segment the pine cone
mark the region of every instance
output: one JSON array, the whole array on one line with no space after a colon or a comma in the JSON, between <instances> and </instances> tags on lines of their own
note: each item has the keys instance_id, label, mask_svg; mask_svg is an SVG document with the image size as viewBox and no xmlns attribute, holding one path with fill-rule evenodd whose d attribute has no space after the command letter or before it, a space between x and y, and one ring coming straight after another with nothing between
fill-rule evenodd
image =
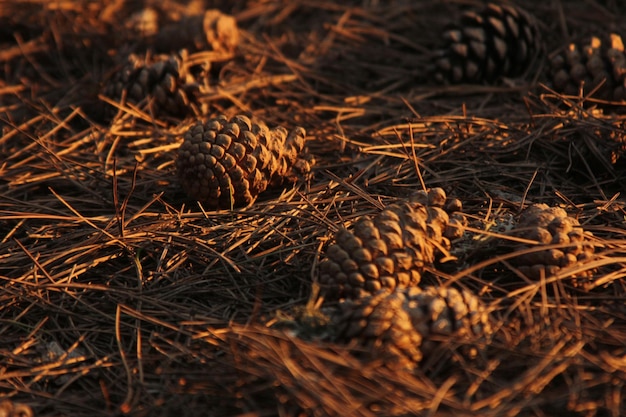
<instances>
[{"instance_id":1,"label":"pine cone","mask_svg":"<svg viewBox=\"0 0 626 417\"><path fill-rule=\"evenodd\" d=\"M512 230L515 236L538 242L539 247L547 245L560 244L564 247L534 251L514 258L510 262L531 279L540 279L542 275L547 277L558 273L563 268L581 264L591 259L594 253L594 247L589 240L591 233L585 232L576 219L568 216L566 211L557 207L550 207L545 204L536 204L526 209L520 217L519 224ZM572 278L586 278L593 274L593 270L586 270L573 275ZM515 250L522 250L538 246L530 245L517 245Z\"/></svg>"},{"instance_id":2,"label":"pine cone","mask_svg":"<svg viewBox=\"0 0 626 417\"><path fill-rule=\"evenodd\" d=\"M566 50L552 58L550 64L550 78L553 89L560 93L578 96L581 87L584 86L584 95L600 86L594 97L610 101L626 101L626 56L622 39L618 34L611 33L608 40L602 40L597 37L593 37L589 40L578 44L574 43L570 44Z\"/></svg>"},{"instance_id":3,"label":"pine cone","mask_svg":"<svg viewBox=\"0 0 626 417\"><path fill-rule=\"evenodd\" d=\"M294 171L305 171L309 168L306 163L298 158L304 147L305 137L305 130L299 126L289 133L283 126L270 129L262 122L252 123L248 117L239 114L228 121L226 117L222 115L204 122L200 121L190 128L184 135L184 141L179 150L176 165L180 182L188 195L204 204L209 209L243 206L251 204L259 194L271 186L278 186L286 179L293 176Z\"/></svg>"},{"instance_id":4,"label":"pine cone","mask_svg":"<svg viewBox=\"0 0 626 417\"><path fill-rule=\"evenodd\" d=\"M156 35L153 42L154 49L159 52L174 52L184 48L190 51L212 51L233 52L239 43L239 32L235 18L224 14L216 9L210 9L203 14L185 17L179 21L163 27Z\"/></svg>"},{"instance_id":5,"label":"pine cone","mask_svg":"<svg viewBox=\"0 0 626 417\"><path fill-rule=\"evenodd\" d=\"M536 21L531 15L517 7L492 4L488 4L481 12L470 11L463 14L460 24L450 26L442 33L447 45L435 56L434 78L441 83L492 83L501 77L514 77L523 74L529 67L540 52L540 34Z\"/></svg>"},{"instance_id":6,"label":"pine cone","mask_svg":"<svg viewBox=\"0 0 626 417\"><path fill-rule=\"evenodd\" d=\"M423 338L422 351L424 355L430 355L438 345L438 341L432 340L433 335L452 336L459 340L468 340L489 336L492 332L489 313L478 297L466 290L458 290L453 288L428 286L421 291L415 291L407 293L407 307L413 326Z\"/></svg>"},{"instance_id":7,"label":"pine cone","mask_svg":"<svg viewBox=\"0 0 626 417\"><path fill-rule=\"evenodd\" d=\"M138 104L147 100L150 111L155 117L165 115L176 117L183 117L192 113L196 102L195 96L199 88L194 79L184 68L185 55L159 55L146 59L142 59L132 53L128 58L126 64L106 81L103 91L104 95L116 101L122 101L134 104Z\"/></svg>"},{"instance_id":8,"label":"pine cone","mask_svg":"<svg viewBox=\"0 0 626 417\"><path fill-rule=\"evenodd\" d=\"M385 365L391 368L402 368L413 369L422 359L421 345L422 337L412 324L409 313L406 308L407 300L405 292L399 291L390 292L381 291L373 295L354 300L347 300L340 303L331 323L335 334L336 341L340 342L353 343L363 349L363 353L371 359L381 359ZM410 288L407 292L420 291L416 288Z\"/></svg>"},{"instance_id":9,"label":"pine cone","mask_svg":"<svg viewBox=\"0 0 626 417\"><path fill-rule=\"evenodd\" d=\"M447 200L445 192L440 188L435 188L425 192L418 192L407 202L392 205L376 215L363 217L357 220L351 230L342 228L335 234L335 242L326 249L325 258L320 264L319 283L326 299L349 297L357 298L365 294L375 293L382 288L393 289L414 286L420 282L423 268L434 263L438 254L450 248L450 239L457 238L462 232L463 222L462 217L457 214L453 216L453 221L443 208ZM461 203L454 198L445 208L461 211Z\"/></svg>"},{"instance_id":10,"label":"pine cone","mask_svg":"<svg viewBox=\"0 0 626 417\"><path fill-rule=\"evenodd\" d=\"M455 341L471 341L491 335L490 317L486 309L477 297L470 293L452 288L436 287L429 286L422 290L416 287L400 289L390 292L384 290L377 293L354 300L346 300L338 304L332 323L337 341L355 343L377 358L383 359L387 366L413 369L423 356L431 355L441 344L435 336L453 336Z\"/></svg>"},{"instance_id":11,"label":"pine cone","mask_svg":"<svg viewBox=\"0 0 626 417\"><path fill-rule=\"evenodd\" d=\"M4 400L0 402L0 417L33 417L34 413L30 407L24 404L16 403L9 400Z\"/></svg>"}]
</instances>

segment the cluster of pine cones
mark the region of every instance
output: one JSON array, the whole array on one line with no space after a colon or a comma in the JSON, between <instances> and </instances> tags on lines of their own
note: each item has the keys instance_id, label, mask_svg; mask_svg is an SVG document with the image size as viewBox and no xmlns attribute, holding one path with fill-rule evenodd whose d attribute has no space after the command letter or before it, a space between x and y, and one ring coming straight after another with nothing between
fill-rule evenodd
<instances>
[{"instance_id":1,"label":"cluster of pine cones","mask_svg":"<svg viewBox=\"0 0 626 417\"><path fill-rule=\"evenodd\" d=\"M305 174L310 170L310 160L302 155L304 147L304 129L297 127L290 133L280 126L269 130L262 121L246 121L246 116L237 116L227 123L223 115L200 122L185 133L177 164L180 182L186 193L209 209L248 206L266 189ZM115 100L133 104L146 102L150 114L182 117L192 114L204 114L198 99L206 85L212 62L189 58L187 52L163 53L188 44L190 51L231 51L236 47L239 37L234 19L211 9L204 15L186 19L178 24L168 26L152 35L160 53L140 58L131 54L125 65L111 77L104 94ZM532 70L533 64L541 58L544 50L538 21L526 11L514 6L488 4L482 10L465 12L460 21L445 28L443 38L447 42L434 54L432 78L441 83L493 83L504 77L515 77ZM582 88L587 92L595 90L595 97L615 101L625 100L626 55L620 35L612 34L605 40L595 37L580 44L570 44L566 50L550 58L548 84L558 92L577 95ZM378 288L381 284L362 275L340 278L339 286L351 286L351 281L367 283L366 287ZM381 280L414 282L416 278L401 276ZM338 243L348 238L339 234ZM170 36L177 31L183 35L175 37ZM379 264L378 269L384 273L385 268Z\"/></svg>"},{"instance_id":2,"label":"cluster of pine cones","mask_svg":"<svg viewBox=\"0 0 626 417\"><path fill-rule=\"evenodd\" d=\"M216 10L208 10L202 15L188 17L160 29L146 14L130 19L136 27L135 31L146 37L151 46L151 53L144 56L132 56L115 71L106 82L103 94L116 101L127 101L134 104L153 97L154 114L191 114L194 101L212 62L194 54L208 51L228 53L234 51L239 42L239 33L235 19ZM538 20L529 13L516 6L489 3L483 9L466 11L459 21L448 25L441 34L444 42L433 55L429 77L441 83L453 84L466 83L493 83L504 77L517 77L533 69L533 64L542 59L545 52ZM549 59L548 82L558 92L577 96L582 87L587 93L597 88L596 98L617 101L625 100L626 55L620 34L611 33L572 43Z\"/></svg>"},{"instance_id":3,"label":"cluster of pine cones","mask_svg":"<svg viewBox=\"0 0 626 417\"><path fill-rule=\"evenodd\" d=\"M466 223L460 200L448 198L443 189L435 188L416 193L406 200L389 206L377 214L359 218L348 228L340 228L323 254L318 277L325 310L329 312L333 341L353 344L391 366L412 369L446 339L473 347L485 342L493 334L490 314L478 297L465 289L438 285L424 285L422 277L428 270L449 259L452 243L462 237ZM176 162L179 181L185 192L208 209L227 209L250 205L264 190L306 174L310 169L310 159L304 156L306 131L298 126L290 131L280 126L271 128L261 121L242 115L230 117L219 115L194 123L184 134ZM185 19L178 24L160 30L151 28L149 35L161 48L146 56L129 55L125 63L108 80L102 93L122 106L137 106L153 116L180 117L204 114L199 100L211 70L211 62L189 56L205 51L232 51L238 43L237 28L233 18L209 10L202 16ZM442 83L492 83L504 77L516 77L530 70L543 51L538 22L530 14L516 7L489 4L483 10L464 13L460 23L445 28L446 45L434 55L432 77ZM561 269L575 266L593 257L593 246L580 225L562 210L534 205L524 213L515 230L515 236L526 242L510 249L522 253L511 262L523 274L532 279L556 275ZM609 100L623 100L626 57L620 36L612 35L608 43L597 38L580 45L572 44L564 53L551 58L550 75L554 88L570 95L580 88L596 88Z\"/></svg>"},{"instance_id":4,"label":"cluster of pine cones","mask_svg":"<svg viewBox=\"0 0 626 417\"><path fill-rule=\"evenodd\" d=\"M160 29L149 13L142 13L129 19L132 29L143 36L151 47L143 54L128 54L118 68L107 78L101 93L108 98L108 117L112 116L121 109L135 108L143 111L150 116L164 120L204 115L202 93L207 90L215 54L208 58L207 51L231 56L238 44L240 35L234 18L215 10L209 10L200 15L190 16ZM178 175L182 186L188 195L210 209L248 206L269 186L282 184L310 171L310 161L304 155L304 129L297 127L290 133L280 126L269 130L262 121L244 121L245 116L237 116L227 124L221 115L191 127L185 135L177 163ZM531 70L544 51L539 23L531 14L515 6L487 4L483 9L465 12L459 22L446 26L442 37L446 42L434 54L430 78L442 83L493 83L504 77L516 77ZM549 83L556 91L568 94L578 94L579 90L596 91L594 97L609 100L625 100L626 55L620 35L611 34L608 39L593 38L580 44L572 44L564 51L550 58Z\"/></svg>"},{"instance_id":5,"label":"cluster of pine cones","mask_svg":"<svg viewBox=\"0 0 626 417\"><path fill-rule=\"evenodd\" d=\"M545 50L538 21L532 15L516 6L489 4L479 11L469 11L464 13L460 21L447 27L442 34L446 44L435 53L432 75L437 82L450 84L467 83L493 83L503 77L516 77L533 70L533 64L541 60ZM595 99L616 102L626 101L626 54L621 36L615 32L591 37L568 45L562 50L549 57L547 83L558 93L577 96L582 92L585 96L592 92Z\"/></svg>"},{"instance_id":6,"label":"cluster of pine cones","mask_svg":"<svg viewBox=\"0 0 626 417\"><path fill-rule=\"evenodd\" d=\"M485 341L491 334L491 321L487 309L477 297L467 290L441 286L422 285L422 276L426 270L451 257L449 252L453 241L463 236L466 221L462 213L462 204L458 199L448 198L443 189L434 188L426 191L419 191L405 201L390 205L376 215L359 217L350 228L342 228L334 235L334 242L327 247L319 267L319 283L332 328L330 333L335 341L356 344L359 350L393 368L412 369L438 346L437 339L451 339L469 345L479 340Z\"/></svg>"},{"instance_id":7,"label":"cluster of pine cones","mask_svg":"<svg viewBox=\"0 0 626 417\"><path fill-rule=\"evenodd\" d=\"M239 32L235 19L216 10L207 10L202 14L188 17L159 29L155 16L146 9L139 14L131 17L128 22L132 30L144 39L142 44L149 44L141 54L129 53L103 83L101 94L117 105L107 107L104 112L107 118L112 118L119 107L139 107L154 118L183 117L200 113L198 98L208 86L211 68L219 56L230 57L239 43Z\"/></svg>"},{"instance_id":8,"label":"cluster of pine cones","mask_svg":"<svg viewBox=\"0 0 626 417\"><path fill-rule=\"evenodd\" d=\"M156 17L148 8L130 17L126 25L149 45L143 54L129 53L122 62L104 81L101 93L105 98L105 117L112 118L121 110L121 114L142 110L148 117L176 123L191 115L199 120L185 131L176 162L178 178L183 190L207 209L227 209L250 205L266 189L295 179L309 172L312 159L304 154L305 130L298 126L290 131L280 126L269 129L263 121L252 120L244 115L236 115L229 120L223 115L205 118L206 111L200 98L210 87L212 66L217 56L231 57L238 45L240 35L235 19L216 10L207 10L203 14L188 16L159 29Z\"/></svg>"},{"instance_id":9,"label":"cluster of pine cones","mask_svg":"<svg viewBox=\"0 0 626 417\"><path fill-rule=\"evenodd\" d=\"M422 277L429 268L436 268L442 260L451 258L449 252L453 245L473 234L463 231L466 224L458 199L449 199L441 188L435 188L424 192L419 192L407 201L389 206L378 214L357 219L349 229L341 228L325 251L319 267L319 283L331 331L322 333L335 341L352 345L369 359L382 360L385 365L395 368L412 369L424 359L445 347L460 346L460 353L475 355L493 336L494 328L489 310L476 295L467 290L446 285L423 285ZM486 248L487 256L505 250L503 258L525 278L520 283L553 278L560 274L573 286L583 286L590 281L595 271L590 265L594 258L593 236L562 208L535 203L523 211L509 232L510 241L500 236L494 237L492 243L499 249Z\"/></svg>"}]
</instances>

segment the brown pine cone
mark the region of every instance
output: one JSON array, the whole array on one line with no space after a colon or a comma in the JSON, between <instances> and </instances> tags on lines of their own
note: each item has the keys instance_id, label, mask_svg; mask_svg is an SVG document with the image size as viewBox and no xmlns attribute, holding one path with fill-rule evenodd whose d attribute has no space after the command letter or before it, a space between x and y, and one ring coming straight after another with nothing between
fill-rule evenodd
<instances>
[{"instance_id":1,"label":"brown pine cone","mask_svg":"<svg viewBox=\"0 0 626 417\"><path fill-rule=\"evenodd\" d=\"M9 400L4 400L0 402L0 417L33 417L34 413L30 407L24 404L16 403Z\"/></svg>"},{"instance_id":2,"label":"brown pine cone","mask_svg":"<svg viewBox=\"0 0 626 417\"><path fill-rule=\"evenodd\" d=\"M356 300L346 300L340 303L332 319L331 325L337 342L353 343L357 346L363 348L363 353L370 359L380 359L387 367L413 369L422 359L421 345L422 337L412 324L409 313L406 308L407 298L404 291L396 291L392 292L380 291L374 295L370 295ZM416 288L410 288L406 292L420 291Z\"/></svg>"},{"instance_id":3,"label":"brown pine cone","mask_svg":"<svg viewBox=\"0 0 626 417\"><path fill-rule=\"evenodd\" d=\"M566 211L557 207L550 207L545 204L535 204L526 209L520 217L519 222L512 231L515 236L538 242L537 245L528 244L516 245L514 250L521 250L548 245L562 244L563 247L535 251L513 258L510 262L531 279L540 279L542 275L546 277L555 275L563 268L582 264L594 257L594 247L588 239L592 236L590 232L585 232L576 219L569 217ZM585 270L571 276L575 278L585 278L593 274L593 270Z\"/></svg>"},{"instance_id":4,"label":"brown pine cone","mask_svg":"<svg viewBox=\"0 0 626 417\"><path fill-rule=\"evenodd\" d=\"M268 187L281 185L284 180L292 178L294 173L309 170L308 164L298 158L304 147L305 139L305 130L299 126L289 133L284 127L269 128L262 122L252 122L247 116L239 115L229 120L222 115L204 122L200 120L184 134L184 141L179 150L176 165L180 183L189 196L199 201L207 208L211 209L244 206L251 204L261 192L265 191Z\"/></svg>"},{"instance_id":5,"label":"brown pine cone","mask_svg":"<svg viewBox=\"0 0 626 417\"><path fill-rule=\"evenodd\" d=\"M462 217L454 214L452 222L443 207L460 211L461 203L455 199L446 206L447 198L445 192L440 188L435 188L425 192L418 192L407 202L392 205L374 216L365 216L357 220L350 230L342 228L335 234L335 242L328 247L320 266L319 283L325 299L349 297L357 298L365 294L372 294L383 288L391 289L415 286L420 282L423 268L434 263L438 254L450 248L450 239L457 238L462 232L463 225Z\"/></svg>"},{"instance_id":6,"label":"brown pine cone","mask_svg":"<svg viewBox=\"0 0 626 417\"><path fill-rule=\"evenodd\" d=\"M501 77L515 77L523 74L537 57L541 49L541 37L536 21L531 15L519 8L505 5L488 4L484 9L478 12L472 11L464 13L459 24L451 25L442 33L447 45L435 56L434 79L441 83L492 83Z\"/></svg>"},{"instance_id":7,"label":"brown pine cone","mask_svg":"<svg viewBox=\"0 0 626 417\"><path fill-rule=\"evenodd\" d=\"M216 9L209 9L204 14L185 17L179 21L163 27L156 35L152 43L157 52L175 52L182 49L186 49L190 51L212 51L233 52L239 43L239 32L235 18L222 13Z\"/></svg>"},{"instance_id":8,"label":"brown pine cone","mask_svg":"<svg viewBox=\"0 0 626 417\"><path fill-rule=\"evenodd\" d=\"M421 291L407 292L407 307L413 326L423 338L422 351L424 355L429 355L438 345L437 341L432 340L432 336L438 335L443 336L454 336L456 340L469 340L489 336L492 331L489 313L478 297L466 290L458 290L454 288L428 286Z\"/></svg>"},{"instance_id":9,"label":"brown pine cone","mask_svg":"<svg viewBox=\"0 0 626 417\"><path fill-rule=\"evenodd\" d=\"M607 40L596 37L578 44L574 43L570 44L566 50L553 57L550 62L549 75L553 89L560 93L577 96L584 85L584 95L600 86L594 97L605 100L618 102L626 100L626 56L622 39L618 34L612 33Z\"/></svg>"},{"instance_id":10,"label":"brown pine cone","mask_svg":"<svg viewBox=\"0 0 626 417\"><path fill-rule=\"evenodd\" d=\"M136 55L131 54L122 68L114 73L105 83L103 90L104 95L118 102L136 104L147 102L149 110L154 117L166 115L174 117L183 117L193 113L196 102L195 96L199 88L193 77L186 71L184 63L186 55L160 55L147 58L141 58Z\"/></svg>"},{"instance_id":11,"label":"brown pine cone","mask_svg":"<svg viewBox=\"0 0 626 417\"><path fill-rule=\"evenodd\" d=\"M435 287L429 286L422 290L416 287L399 289L390 292L385 290L354 300L345 300L339 303L331 322L337 342L351 342L362 348L376 359L382 359L387 366L412 369L421 361L422 357L430 355L437 347L441 346L441 336L454 337L454 341L471 341L489 336L492 331L490 317L485 307L477 297L465 290L461 291L453 288Z\"/></svg>"}]
</instances>

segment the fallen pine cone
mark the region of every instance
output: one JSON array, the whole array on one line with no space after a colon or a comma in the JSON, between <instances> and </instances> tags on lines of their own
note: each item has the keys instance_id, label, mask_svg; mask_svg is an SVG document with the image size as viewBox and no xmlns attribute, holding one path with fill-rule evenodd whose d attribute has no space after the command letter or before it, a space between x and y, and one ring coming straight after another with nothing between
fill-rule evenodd
<instances>
[{"instance_id":1,"label":"fallen pine cone","mask_svg":"<svg viewBox=\"0 0 626 417\"><path fill-rule=\"evenodd\" d=\"M532 279L540 279L542 275L546 277L555 275L563 268L581 265L590 260L594 254L594 248L589 239L591 233L585 232L576 219L569 217L566 211L557 207L550 207L545 204L534 204L521 213L519 222L512 231L513 235L519 237L537 242L537 245L525 244L515 245L514 250L522 250L536 247L538 250L512 258L511 263L527 276ZM590 277L594 271L586 269L572 275L572 278L584 279ZM559 244L563 247L547 249L541 249L542 246Z\"/></svg>"},{"instance_id":2,"label":"fallen pine cone","mask_svg":"<svg viewBox=\"0 0 626 417\"><path fill-rule=\"evenodd\" d=\"M473 11L464 13L459 23L449 26L442 34L447 43L435 57L434 77L437 82L454 84L463 83L492 83L501 77L512 77L522 75L536 58L541 49L541 36L535 19L528 13L517 7L504 5L489 4L479 12Z\"/></svg>"},{"instance_id":3,"label":"fallen pine cone","mask_svg":"<svg viewBox=\"0 0 626 417\"><path fill-rule=\"evenodd\" d=\"M441 344L441 337L454 337L454 342L461 341L467 342L489 336L491 332L490 316L481 301L468 291L451 288L429 286L423 289L415 287L400 289L391 292L384 290L375 294L352 300L345 300L339 303L331 321L336 341L355 344L370 359L380 359L387 367L413 369L425 357L433 353Z\"/></svg>"},{"instance_id":4,"label":"fallen pine cone","mask_svg":"<svg viewBox=\"0 0 626 417\"><path fill-rule=\"evenodd\" d=\"M582 87L585 95L596 89L594 97L601 99L620 102L626 100L626 55L622 38L617 34L611 33L606 40L595 36L581 43L571 43L566 50L554 56L550 61L549 74L552 88L559 93L578 96Z\"/></svg>"},{"instance_id":5,"label":"fallen pine cone","mask_svg":"<svg viewBox=\"0 0 626 417\"><path fill-rule=\"evenodd\" d=\"M437 348L439 343L431 338L435 335L446 336L454 336L456 340L471 340L491 335L491 320L486 308L477 296L466 290L458 290L454 288L429 286L420 291L409 292L407 298L407 306L413 325L423 337L422 350L426 356L430 354Z\"/></svg>"},{"instance_id":6,"label":"fallen pine cone","mask_svg":"<svg viewBox=\"0 0 626 417\"><path fill-rule=\"evenodd\" d=\"M383 288L390 289L410 287L419 284L424 267L431 265L436 261L439 253L447 251L450 246L450 240L459 237L463 232L464 220L460 213L453 214L452 219L444 207L451 212L461 212L461 202L455 199L448 200L443 189L435 188L425 192L418 192L408 202L393 204L374 216L365 216L357 220L351 229L342 228L335 234L334 243L328 247L320 264L319 282L323 295L327 299L350 297L355 298L374 293Z\"/></svg>"},{"instance_id":7,"label":"fallen pine cone","mask_svg":"<svg viewBox=\"0 0 626 417\"><path fill-rule=\"evenodd\" d=\"M340 303L331 323L334 329L336 342L351 343L363 349L364 353L372 358L381 359L384 364L392 368L406 368L411 369L422 360L423 355L421 350L422 336L414 327L406 307L407 298L404 292L399 290L392 292L384 291L355 300L346 300ZM418 292L417 288L410 289Z\"/></svg>"},{"instance_id":8,"label":"fallen pine cone","mask_svg":"<svg viewBox=\"0 0 626 417\"><path fill-rule=\"evenodd\" d=\"M176 164L179 181L189 196L199 201L208 209L236 207L250 205L267 187L280 185L286 180L294 179L296 173L304 173L310 169L308 162L299 158L305 144L305 130L299 126L290 132L282 127L269 128L262 122L252 122L247 116L239 115L229 119L222 115L205 121L199 121L184 133L184 141L179 149Z\"/></svg>"},{"instance_id":9,"label":"fallen pine cone","mask_svg":"<svg viewBox=\"0 0 626 417\"><path fill-rule=\"evenodd\" d=\"M177 54L151 56L142 58L133 54L129 55L126 62L118 71L114 72L104 84L103 95L123 104L130 103L137 105L145 102L149 111L155 118L161 116L182 117L195 113L196 101L196 95L199 89L196 79L188 70L185 63L187 54ZM209 62L203 63L206 72L210 66ZM109 113L117 110L111 107Z\"/></svg>"}]
</instances>

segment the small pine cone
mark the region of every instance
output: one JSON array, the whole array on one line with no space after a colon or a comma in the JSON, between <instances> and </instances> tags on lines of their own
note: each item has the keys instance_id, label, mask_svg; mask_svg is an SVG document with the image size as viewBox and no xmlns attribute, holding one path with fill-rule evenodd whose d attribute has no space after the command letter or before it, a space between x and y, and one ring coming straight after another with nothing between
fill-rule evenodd
<instances>
[{"instance_id":1,"label":"small pine cone","mask_svg":"<svg viewBox=\"0 0 626 417\"><path fill-rule=\"evenodd\" d=\"M557 207L550 207L544 204L536 204L526 209L520 217L519 224L512 230L515 236L538 242L539 247L547 245L562 244L563 247L535 251L515 257L510 262L529 278L539 279L543 276L551 276L556 274L563 268L579 265L592 258L594 254L594 247L589 240L591 233L585 232L576 219L568 216L566 211ZM586 270L572 276L572 278L586 278L593 274L593 270ZM530 245L517 245L515 250L523 250L538 246Z\"/></svg>"},{"instance_id":2,"label":"small pine cone","mask_svg":"<svg viewBox=\"0 0 626 417\"><path fill-rule=\"evenodd\" d=\"M463 223L457 216L451 224L449 215L443 208L447 200L445 192L440 188L435 188L425 192L418 192L406 202L392 205L374 216L365 216L357 220L351 230L342 228L335 234L335 242L329 246L320 265L319 283L326 299L358 297L376 292L383 288L390 289L409 287L419 284L424 267L434 263L439 252L448 250L450 246L450 238L455 238L462 229ZM451 207L460 208L460 202L453 200Z\"/></svg>"},{"instance_id":3,"label":"small pine cone","mask_svg":"<svg viewBox=\"0 0 626 417\"><path fill-rule=\"evenodd\" d=\"M30 407L24 404L16 403L9 400L4 400L0 402L0 417L33 417L34 413Z\"/></svg>"},{"instance_id":4,"label":"small pine cone","mask_svg":"<svg viewBox=\"0 0 626 417\"><path fill-rule=\"evenodd\" d=\"M578 96L581 86L584 86L584 93L588 93L600 86L594 97L610 101L626 101L626 55L622 38L617 34L611 33L608 40L602 40L597 37L593 37L589 40L579 44L573 43L563 52L553 57L550 62L550 79L554 90L560 93Z\"/></svg>"},{"instance_id":5,"label":"small pine cone","mask_svg":"<svg viewBox=\"0 0 626 417\"><path fill-rule=\"evenodd\" d=\"M199 201L209 209L238 207L251 204L261 192L265 191L269 186L278 186L285 180L293 177L298 158L304 147L305 139L305 130L299 126L289 133L284 127L269 128L261 122L253 123L247 116L239 115L229 120L222 115L204 122L199 121L184 134L184 141L179 150L176 165L179 179L183 188L189 196Z\"/></svg>"},{"instance_id":6,"label":"small pine cone","mask_svg":"<svg viewBox=\"0 0 626 417\"><path fill-rule=\"evenodd\" d=\"M352 342L357 346L363 348L363 353L371 359L380 359L387 367L412 369L422 360L421 344L423 339L413 326L409 313L406 309L407 299L403 291L388 292L383 290L378 293L354 300L346 300L338 304L337 309L331 321L336 341L348 343ZM410 290L418 290L416 287Z\"/></svg>"},{"instance_id":7,"label":"small pine cone","mask_svg":"<svg viewBox=\"0 0 626 417\"><path fill-rule=\"evenodd\" d=\"M214 8L202 14L185 17L179 21L163 27L156 35L153 42L154 49L159 52L174 52L183 49L191 51L206 51L233 52L239 43L239 32L235 18L224 14Z\"/></svg>"},{"instance_id":8,"label":"small pine cone","mask_svg":"<svg viewBox=\"0 0 626 417\"><path fill-rule=\"evenodd\" d=\"M464 13L459 24L450 26L442 33L447 45L435 56L434 78L441 83L492 83L501 77L515 77L523 74L536 58L541 49L540 33L536 21L531 15L517 7L502 5L488 4L481 12L472 11Z\"/></svg>"},{"instance_id":9,"label":"small pine cone","mask_svg":"<svg viewBox=\"0 0 626 417\"><path fill-rule=\"evenodd\" d=\"M459 290L452 288L428 286L421 291L406 292L407 302L406 309L409 313L413 326L422 337L422 352L426 356L433 352L438 345L437 340L432 340L432 336L453 336L457 339L464 340L472 340L490 335L492 331L490 317L487 310L478 297L466 290Z\"/></svg>"},{"instance_id":10,"label":"small pine cone","mask_svg":"<svg viewBox=\"0 0 626 417\"><path fill-rule=\"evenodd\" d=\"M123 100L128 103L137 104L147 100L151 112L155 117L165 115L176 117L183 117L193 112L198 85L194 82L193 77L183 69L183 61L186 56L168 55L159 55L146 60L132 54L128 58L126 64L106 81L103 90L104 95L118 102Z\"/></svg>"}]
</instances>

